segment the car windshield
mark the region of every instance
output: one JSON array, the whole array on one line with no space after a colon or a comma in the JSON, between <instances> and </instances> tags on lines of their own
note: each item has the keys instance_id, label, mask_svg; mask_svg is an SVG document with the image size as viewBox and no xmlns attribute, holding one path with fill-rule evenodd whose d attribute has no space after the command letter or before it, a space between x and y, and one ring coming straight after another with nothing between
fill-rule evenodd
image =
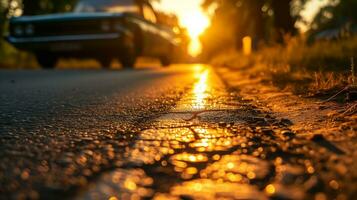
<instances>
[{"instance_id":1,"label":"car windshield","mask_svg":"<svg viewBox=\"0 0 357 200\"><path fill-rule=\"evenodd\" d=\"M80 0L75 7L74 12L135 12L133 13L139 12L139 7L135 4L135 0Z\"/></svg>"}]
</instances>

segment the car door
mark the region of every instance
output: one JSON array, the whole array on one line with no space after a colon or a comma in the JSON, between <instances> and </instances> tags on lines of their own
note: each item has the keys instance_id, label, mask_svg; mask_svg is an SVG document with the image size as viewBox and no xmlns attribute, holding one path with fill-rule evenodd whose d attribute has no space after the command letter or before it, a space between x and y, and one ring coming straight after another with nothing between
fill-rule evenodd
<instances>
[{"instance_id":1,"label":"car door","mask_svg":"<svg viewBox=\"0 0 357 200\"><path fill-rule=\"evenodd\" d=\"M145 23L145 29L146 35L145 33L144 40L145 44L143 49L144 55L155 56L163 56L168 51L169 47L168 33L157 24L157 20L156 15L152 7L147 3L143 3L142 6L142 13Z\"/></svg>"}]
</instances>

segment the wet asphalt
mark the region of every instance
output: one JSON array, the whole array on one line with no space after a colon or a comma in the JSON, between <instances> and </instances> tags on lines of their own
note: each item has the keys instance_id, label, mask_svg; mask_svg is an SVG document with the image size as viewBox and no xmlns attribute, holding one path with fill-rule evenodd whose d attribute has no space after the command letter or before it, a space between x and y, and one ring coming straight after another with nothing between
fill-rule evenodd
<instances>
[{"instance_id":1,"label":"wet asphalt","mask_svg":"<svg viewBox=\"0 0 357 200\"><path fill-rule=\"evenodd\" d=\"M39 197L44 198L61 198L56 194L72 196L73 191L89 179L107 169L115 167L114 157L110 160L104 155L87 165L77 165L76 161L66 162L68 155L78 156L87 151L94 153L98 150L100 154L109 146L115 147L115 152L122 152L136 133L152 120L173 106L188 85L195 82L191 66L179 66L168 69L109 70L103 71L99 70L7 71L0 71L0 169L0 196L7 198ZM67 177L65 170L72 167L74 171ZM82 174L83 170L90 168L86 176Z\"/></svg>"},{"instance_id":2,"label":"wet asphalt","mask_svg":"<svg viewBox=\"0 0 357 200\"><path fill-rule=\"evenodd\" d=\"M328 199L340 195L338 181L325 183L321 157L314 148L309 146L309 141L296 138L295 133L289 129L291 122L287 119L277 119L254 103L239 96L239 91L230 89L209 65L176 65L166 69L158 68L120 71L82 70L24 71L0 71L0 199L198 199ZM345 199L354 194L352 189L345 191Z\"/></svg>"}]
</instances>

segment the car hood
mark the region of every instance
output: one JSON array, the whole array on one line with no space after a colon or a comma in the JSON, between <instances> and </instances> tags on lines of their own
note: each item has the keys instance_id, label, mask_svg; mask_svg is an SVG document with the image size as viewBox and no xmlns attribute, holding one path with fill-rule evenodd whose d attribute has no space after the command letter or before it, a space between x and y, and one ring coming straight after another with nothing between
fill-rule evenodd
<instances>
[{"instance_id":1,"label":"car hood","mask_svg":"<svg viewBox=\"0 0 357 200\"><path fill-rule=\"evenodd\" d=\"M116 18L125 15L125 13L108 13L102 12L104 13L71 13L51 14L46 15L28 16L24 16L20 17L12 18L11 22L14 23L27 23L32 22L30 23L43 22L58 22L69 21L90 20L94 20L110 18Z\"/></svg>"}]
</instances>

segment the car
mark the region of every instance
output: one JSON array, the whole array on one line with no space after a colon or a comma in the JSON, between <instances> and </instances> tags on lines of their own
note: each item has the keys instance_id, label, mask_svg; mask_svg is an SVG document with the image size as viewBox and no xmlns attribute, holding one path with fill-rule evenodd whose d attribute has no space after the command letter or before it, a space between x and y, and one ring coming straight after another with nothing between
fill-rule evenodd
<instances>
[{"instance_id":1,"label":"car","mask_svg":"<svg viewBox=\"0 0 357 200\"><path fill-rule=\"evenodd\" d=\"M6 40L18 49L33 52L36 57L39 64L44 68L55 68L57 61L61 58L93 58L99 61L103 67L108 67L113 59L119 59L123 67L129 68L133 68L137 57L141 56L159 58L163 66L168 66L172 60L172 56L176 48L180 45L178 37L172 27L166 26L157 22L157 15L151 4L145 0L79 0L71 13L63 13L32 16L23 16L10 19L10 30Z\"/></svg>"}]
</instances>

